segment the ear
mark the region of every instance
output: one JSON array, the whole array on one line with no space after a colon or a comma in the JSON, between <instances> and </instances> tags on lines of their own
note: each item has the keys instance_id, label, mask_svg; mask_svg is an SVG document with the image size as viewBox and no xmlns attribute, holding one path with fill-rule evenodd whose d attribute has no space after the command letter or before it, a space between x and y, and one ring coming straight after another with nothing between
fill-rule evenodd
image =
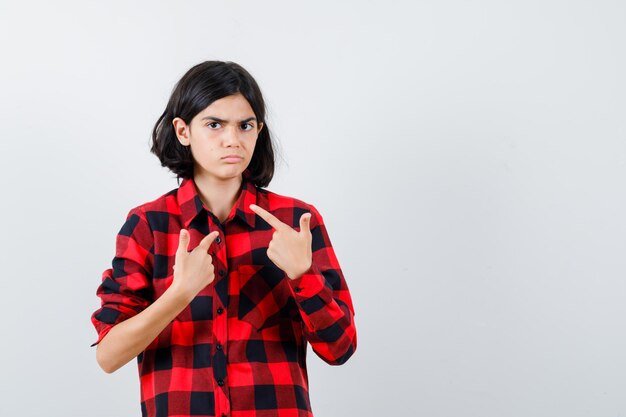
<instances>
[{"instance_id":1,"label":"ear","mask_svg":"<svg viewBox=\"0 0 626 417\"><path fill-rule=\"evenodd\" d=\"M172 120L173 128L174 126L174 131L181 145L185 146L189 146L190 142L188 132L188 127L186 123L179 117L177 117Z\"/></svg>"},{"instance_id":2,"label":"ear","mask_svg":"<svg viewBox=\"0 0 626 417\"><path fill-rule=\"evenodd\" d=\"M264 126L264 124L265 123L261 122L258 124L258 128L257 132L260 132Z\"/></svg>"}]
</instances>

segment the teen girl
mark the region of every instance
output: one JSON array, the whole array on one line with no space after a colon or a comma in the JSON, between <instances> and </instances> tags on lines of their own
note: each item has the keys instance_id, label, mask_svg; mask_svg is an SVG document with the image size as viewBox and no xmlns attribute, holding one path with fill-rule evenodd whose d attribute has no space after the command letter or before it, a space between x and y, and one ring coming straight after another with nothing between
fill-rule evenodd
<instances>
[{"instance_id":1,"label":"teen girl","mask_svg":"<svg viewBox=\"0 0 626 417\"><path fill-rule=\"evenodd\" d=\"M313 205L265 189L274 175L274 154L270 132L265 121L265 103L255 79L243 68L234 62L206 61L191 68L175 86L166 108L153 129L151 150L183 183L163 195L130 210L116 238L116 253L111 268L105 270L97 293L102 303L91 319L98 333L96 354L99 365L109 374L137 357L141 392L142 416L250 416L312 416L306 365L307 342L321 359L332 365L341 365L354 354L357 343L353 306L348 287L332 247L321 215Z\"/></svg>"}]
</instances>

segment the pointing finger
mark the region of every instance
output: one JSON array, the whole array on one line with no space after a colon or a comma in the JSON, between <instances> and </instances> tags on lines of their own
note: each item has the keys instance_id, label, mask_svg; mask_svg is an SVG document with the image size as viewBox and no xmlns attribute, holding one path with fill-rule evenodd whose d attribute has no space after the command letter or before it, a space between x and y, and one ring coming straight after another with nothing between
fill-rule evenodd
<instances>
[{"instance_id":1,"label":"pointing finger","mask_svg":"<svg viewBox=\"0 0 626 417\"><path fill-rule=\"evenodd\" d=\"M281 221L269 212L262 208L254 204L249 204L249 208L261 217L275 229L280 230L281 228L290 227L286 224Z\"/></svg>"},{"instance_id":2,"label":"pointing finger","mask_svg":"<svg viewBox=\"0 0 626 417\"><path fill-rule=\"evenodd\" d=\"M219 234L219 232L217 231L213 231L203 238L199 244L198 243L198 247L201 247L204 252L207 252L210 246L215 239Z\"/></svg>"}]
</instances>

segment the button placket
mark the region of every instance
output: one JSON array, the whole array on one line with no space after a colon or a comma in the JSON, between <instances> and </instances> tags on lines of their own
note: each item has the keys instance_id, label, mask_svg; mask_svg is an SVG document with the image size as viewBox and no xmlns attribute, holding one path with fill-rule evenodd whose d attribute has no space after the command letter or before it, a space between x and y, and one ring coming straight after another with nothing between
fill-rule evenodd
<instances>
[{"instance_id":1,"label":"button placket","mask_svg":"<svg viewBox=\"0 0 626 417\"><path fill-rule=\"evenodd\" d=\"M216 278L213 285L214 307L213 323L212 324L214 337L213 340L214 345L213 356L213 375L215 387L215 403L217 415L226 415L230 408L229 397L229 389L226 383L227 377L227 336L228 332L227 325L227 314L223 314L227 311L228 301L227 281L228 275L228 262L227 247L225 244L225 232L223 226L218 224L217 230L221 233L214 239L215 247L214 262Z\"/></svg>"}]
</instances>

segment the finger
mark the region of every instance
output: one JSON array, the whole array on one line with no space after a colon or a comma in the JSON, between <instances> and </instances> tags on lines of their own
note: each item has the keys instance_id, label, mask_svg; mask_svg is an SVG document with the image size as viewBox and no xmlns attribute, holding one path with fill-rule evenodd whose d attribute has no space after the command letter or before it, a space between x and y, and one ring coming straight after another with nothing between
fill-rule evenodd
<instances>
[{"instance_id":1,"label":"finger","mask_svg":"<svg viewBox=\"0 0 626 417\"><path fill-rule=\"evenodd\" d=\"M212 243L219 234L219 231L213 231L203 238L199 244L198 243L198 247L201 247L203 251L207 252L209 248Z\"/></svg>"},{"instance_id":2,"label":"finger","mask_svg":"<svg viewBox=\"0 0 626 417\"><path fill-rule=\"evenodd\" d=\"M254 204L249 204L249 208L265 220L269 224L276 229L282 229L280 228L290 227L286 224L281 221L269 212L262 208Z\"/></svg>"},{"instance_id":3,"label":"finger","mask_svg":"<svg viewBox=\"0 0 626 417\"><path fill-rule=\"evenodd\" d=\"M176 255L177 258L183 256L183 255L188 253L189 234L187 230L183 229L181 229L179 236L179 242L177 250Z\"/></svg>"},{"instance_id":4,"label":"finger","mask_svg":"<svg viewBox=\"0 0 626 417\"><path fill-rule=\"evenodd\" d=\"M309 233L310 233L310 222L312 215L311 213L304 213L300 218L300 232Z\"/></svg>"}]
</instances>

